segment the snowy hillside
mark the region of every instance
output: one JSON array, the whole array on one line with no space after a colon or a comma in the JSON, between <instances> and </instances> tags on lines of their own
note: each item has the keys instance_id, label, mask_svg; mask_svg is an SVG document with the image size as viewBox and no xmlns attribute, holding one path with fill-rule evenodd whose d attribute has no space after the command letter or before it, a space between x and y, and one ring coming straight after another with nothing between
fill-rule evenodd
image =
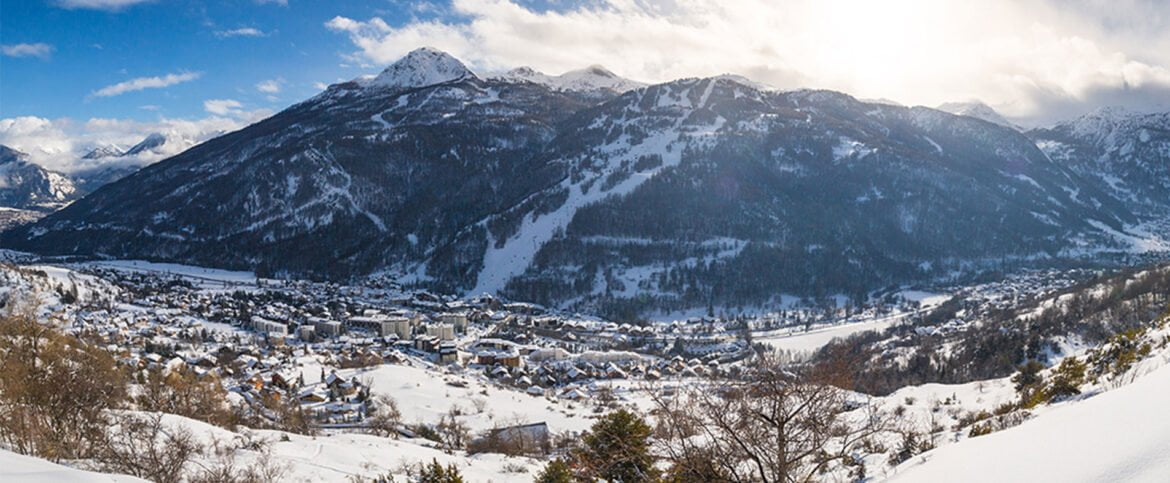
<instances>
[{"instance_id":1,"label":"snowy hillside","mask_svg":"<svg viewBox=\"0 0 1170 483\"><path fill-rule=\"evenodd\" d=\"M1170 403L1170 366L1164 358L1160 367L1126 385L1083 399L1063 403L1014 428L971 439L927 453L900 466L891 481L904 482L1060 481L1065 482L1123 481L1128 482L1163 482L1170 473L1170 453L1164 450L1170 446L1170 418L1160 417Z\"/></svg>"},{"instance_id":2,"label":"snowy hillside","mask_svg":"<svg viewBox=\"0 0 1170 483\"><path fill-rule=\"evenodd\" d=\"M31 483L53 483L66 482L89 483L144 483L146 480L128 476L97 473L80 470L50 462L39 458L14 453L0 448L0 481Z\"/></svg>"},{"instance_id":3,"label":"snowy hillside","mask_svg":"<svg viewBox=\"0 0 1170 483\"><path fill-rule=\"evenodd\" d=\"M1050 158L1068 166L1086 179L1098 184L1100 188L1129 203L1136 211L1149 213L1162 219L1167 211L1166 200L1170 198L1170 125L1170 113L1142 113L1113 108L1103 108L1072 120L1060 123L1052 127L1032 130L1027 133Z\"/></svg>"}]
</instances>

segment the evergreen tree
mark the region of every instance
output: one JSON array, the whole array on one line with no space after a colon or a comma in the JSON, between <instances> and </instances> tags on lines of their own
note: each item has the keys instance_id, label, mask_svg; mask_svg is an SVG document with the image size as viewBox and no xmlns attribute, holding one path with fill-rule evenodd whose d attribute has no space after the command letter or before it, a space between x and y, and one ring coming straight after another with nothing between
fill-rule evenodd
<instances>
[{"instance_id":1,"label":"evergreen tree","mask_svg":"<svg viewBox=\"0 0 1170 483\"><path fill-rule=\"evenodd\" d=\"M444 467L433 459L431 464L425 466L421 469L417 483L464 483L460 471L452 464Z\"/></svg>"},{"instance_id":2,"label":"evergreen tree","mask_svg":"<svg viewBox=\"0 0 1170 483\"><path fill-rule=\"evenodd\" d=\"M591 430L582 437L582 447L578 452L577 457L586 479L596 479L627 483L655 481L659 473L654 466L655 459L649 452L651 428L639 417L623 408L607 415L592 426Z\"/></svg>"},{"instance_id":3,"label":"evergreen tree","mask_svg":"<svg viewBox=\"0 0 1170 483\"><path fill-rule=\"evenodd\" d=\"M563 461L558 459L550 462L540 474L536 478L534 483L569 483L573 481L572 474L569 465Z\"/></svg>"}]
</instances>

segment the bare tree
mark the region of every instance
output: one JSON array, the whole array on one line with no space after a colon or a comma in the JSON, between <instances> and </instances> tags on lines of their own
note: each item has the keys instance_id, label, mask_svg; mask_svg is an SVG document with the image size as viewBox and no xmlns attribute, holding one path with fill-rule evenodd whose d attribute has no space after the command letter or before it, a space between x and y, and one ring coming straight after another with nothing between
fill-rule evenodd
<instances>
[{"instance_id":1,"label":"bare tree","mask_svg":"<svg viewBox=\"0 0 1170 483\"><path fill-rule=\"evenodd\" d=\"M401 425L401 413L395 400L391 396L385 395L378 395L371 401L367 403L369 408L369 415L367 419L367 427L376 434L382 436L396 436Z\"/></svg>"},{"instance_id":2,"label":"bare tree","mask_svg":"<svg viewBox=\"0 0 1170 483\"><path fill-rule=\"evenodd\" d=\"M435 428L439 435L445 448L448 452L456 450L465 449L470 437L470 429L466 424L456 418L456 412L453 407L452 410L442 418Z\"/></svg>"},{"instance_id":3,"label":"bare tree","mask_svg":"<svg viewBox=\"0 0 1170 483\"><path fill-rule=\"evenodd\" d=\"M867 440L886 430L886 417L872 405L853 403L846 392L834 386L787 372L767 359L747 373L744 379L723 381L687 389L670 399L653 392L659 424L657 434L664 458L672 464L670 476L681 481L800 482L812 480L819 474L830 469L857 464L853 455L865 450Z\"/></svg>"},{"instance_id":4,"label":"bare tree","mask_svg":"<svg viewBox=\"0 0 1170 483\"><path fill-rule=\"evenodd\" d=\"M112 418L112 424L106 433L103 442L95 452L94 457L101 471L134 476L160 483L178 483L182 481L192 459L203 450L187 429L178 426L168 427L163 423L161 414L120 413Z\"/></svg>"}]
</instances>

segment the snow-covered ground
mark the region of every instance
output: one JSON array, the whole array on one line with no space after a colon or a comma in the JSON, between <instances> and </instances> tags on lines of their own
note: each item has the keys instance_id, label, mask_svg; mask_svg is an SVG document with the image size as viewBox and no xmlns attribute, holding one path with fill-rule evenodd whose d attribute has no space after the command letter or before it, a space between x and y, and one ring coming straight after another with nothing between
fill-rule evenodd
<instances>
[{"instance_id":1,"label":"snow-covered ground","mask_svg":"<svg viewBox=\"0 0 1170 483\"><path fill-rule=\"evenodd\" d=\"M908 291L902 293L906 299L919 302L920 309L909 312L901 312L860 321L816 326L806 331L799 327L775 331L769 334L756 336L755 340L769 345L777 349L799 353L813 352L838 338L844 338L856 333L868 331L880 331L904 321L910 316L927 311L948 300L951 296L926 292Z\"/></svg>"},{"instance_id":2,"label":"snow-covered ground","mask_svg":"<svg viewBox=\"0 0 1170 483\"><path fill-rule=\"evenodd\" d=\"M89 483L145 483L147 480L121 475L113 475L84 471L53 463L39 458L17 454L0 448L0 481L8 482L35 483L53 483L66 482Z\"/></svg>"},{"instance_id":3,"label":"snow-covered ground","mask_svg":"<svg viewBox=\"0 0 1170 483\"><path fill-rule=\"evenodd\" d=\"M373 393L388 395L396 400L405 423L436 423L453 408L462 415L458 419L466 424L476 433L493 428L520 424L546 422L552 432L583 431L593 424L592 413L582 404L530 395L521 391L502 388L476 378L451 375L445 377L435 371L404 365L382 365L369 370L338 371L339 376L370 382ZM477 404L482 404L484 412L478 412Z\"/></svg>"},{"instance_id":4,"label":"snow-covered ground","mask_svg":"<svg viewBox=\"0 0 1170 483\"><path fill-rule=\"evenodd\" d=\"M158 263L139 260L112 260L108 261L93 261L77 264L81 267L92 267L113 269L123 271L174 276L198 282L202 286L210 286L205 288L222 287L230 285L255 285L259 279L252 272L242 271L233 271L168 263Z\"/></svg>"},{"instance_id":5,"label":"snow-covered ground","mask_svg":"<svg viewBox=\"0 0 1170 483\"><path fill-rule=\"evenodd\" d=\"M1050 408L1037 417L1016 427L937 449L914 458L900 466L892 480L900 482L1027 481L1091 482L1114 481L1141 482L1164 482L1170 480L1170 418L1164 417L1170 404L1170 366L1162 366L1146 376L1138 378L1131 384L1083 400L1067 402Z\"/></svg>"}]
</instances>

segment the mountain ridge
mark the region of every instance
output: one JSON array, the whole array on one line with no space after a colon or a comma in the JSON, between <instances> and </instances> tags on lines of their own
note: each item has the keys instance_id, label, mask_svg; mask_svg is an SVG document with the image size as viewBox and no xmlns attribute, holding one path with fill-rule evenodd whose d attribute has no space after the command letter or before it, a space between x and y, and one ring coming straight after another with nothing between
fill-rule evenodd
<instances>
[{"instance_id":1,"label":"mountain ridge","mask_svg":"<svg viewBox=\"0 0 1170 483\"><path fill-rule=\"evenodd\" d=\"M1100 185L1058 163L1017 130L932 109L868 103L829 90L774 91L733 75L681 80L601 94L560 90L541 83L475 76L454 58L425 49L392 65L393 83L345 82L244 129L213 139L104 187L37 224L3 233L4 246L50 253L161 259L319 278L389 275L404 283L460 293L484 291L570 309L625 314L717 304L723 306L765 303L782 293L813 297L842 293L858 297L872 290L1005 261L1064 257L1093 247L1126 250L1114 236L1141 219Z\"/></svg>"}]
</instances>

